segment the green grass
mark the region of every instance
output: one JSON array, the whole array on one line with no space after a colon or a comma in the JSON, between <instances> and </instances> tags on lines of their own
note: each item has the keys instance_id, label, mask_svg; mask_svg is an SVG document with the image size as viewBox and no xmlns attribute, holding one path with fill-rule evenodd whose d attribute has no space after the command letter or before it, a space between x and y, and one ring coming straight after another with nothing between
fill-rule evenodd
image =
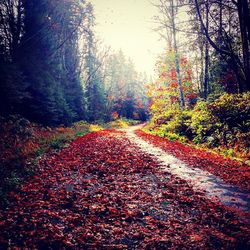
<instances>
[{"instance_id":1,"label":"green grass","mask_svg":"<svg viewBox=\"0 0 250 250\"><path fill-rule=\"evenodd\" d=\"M110 128L125 128L129 126L136 125L140 123L140 121L128 119L122 118L115 120L108 123L104 125L105 127Z\"/></svg>"}]
</instances>

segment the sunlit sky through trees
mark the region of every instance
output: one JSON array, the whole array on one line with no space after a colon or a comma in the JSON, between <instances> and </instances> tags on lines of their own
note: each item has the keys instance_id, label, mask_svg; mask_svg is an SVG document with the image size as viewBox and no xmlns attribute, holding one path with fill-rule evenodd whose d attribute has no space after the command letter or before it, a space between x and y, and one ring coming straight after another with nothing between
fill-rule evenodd
<instances>
[{"instance_id":1,"label":"sunlit sky through trees","mask_svg":"<svg viewBox=\"0 0 250 250\"><path fill-rule=\"evenodd\" d=\"M159 54L163 52L164 44L163 40L159 40L159 35L151 29L154 29L153 18L157 13L157 9L153 6L149 0L90 0L93 4L96 18L96 26L97 36L102 40L105 45L110 46L112 50L117 50L121 49L125 55L131 58L135 64L137 70L144 71L149 75L153 75L155 63Z\"/></svg>"}]
</instances>

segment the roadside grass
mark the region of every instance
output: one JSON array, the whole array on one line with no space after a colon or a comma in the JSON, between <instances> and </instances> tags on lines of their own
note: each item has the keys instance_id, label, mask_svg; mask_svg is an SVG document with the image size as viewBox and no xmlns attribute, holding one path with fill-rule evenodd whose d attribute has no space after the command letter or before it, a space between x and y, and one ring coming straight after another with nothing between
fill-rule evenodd
<instances>
[{"instance_id":1,"label":"roadside grass","mask_svg":"<svg viewBox=\"0 0 250 250\"><path fill-rule=\"evenodd\" d=\"M146 124L141 130L146 133L168 139L168 140L173 141L177 141L197 149L202 149L209 152L217 154L230 159L235 160L248 165L250 166L250 159L234 150L233 148L226 148L222 146L212 147L208 145L205 143L195 143L184 136L182 136L176 133L172 132L168 132L164 130L164 127L158 127L152 128L152 124Z\"/></svg>"},{"instance_id":2,"label":"roadside grass","mask_svg":"<svg viewBox=\"0 0 250 250\"><path fill-rule=\"evenodd\" d=\"M131 126L136 125L140 123L140 121L136 120L127 119L123 118L121 118L110 122L106 124L105 125L106 128L125 128Z\"/></svg>"}]
</instances>

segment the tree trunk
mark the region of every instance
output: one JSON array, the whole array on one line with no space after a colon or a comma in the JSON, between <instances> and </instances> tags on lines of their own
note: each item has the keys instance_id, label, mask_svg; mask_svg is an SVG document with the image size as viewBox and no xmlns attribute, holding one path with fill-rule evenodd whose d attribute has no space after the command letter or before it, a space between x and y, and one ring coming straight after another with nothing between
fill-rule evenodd
<instances>
[{"instance_id":1,"label":"tree trunk","mask_svg":"<svg viewBox=\"0 0 250 250\"><path fill-rule=\"evenodd\" d=\"M228 43L229 49L230 50L224 50L226 49L220 47L218 43L215 43L211 37L208 31L201 15L200 4L199 0L194 0L195 5L198 17L201 24L203 28L205 36L212 48L213 48L222 56L228 56L232 62L233 64L233 69L237 78L239 92L242 92L250 89L249 83L250 81L249 57L249 47L248 43L246 39L247 38L246 34L245 29L248 25L244 19L244 18L248 17L247 21L249 19L248 8L242 8L242 4L246 5L247 0L238 0L238 2L237 2L233 0L233 3L235 3L238 9L238 13L240 22L241 29L241 33L243 32L242 42L243 46L243 66L241 60L241 59L238 54L234 52L232 48L232 44ZM243 74L245 79L242 80L242 72Z\"/></svg>"},{"instance_id":2,"label":"tree trunk","mask_svg":"<svg viewBox=\"0 0 250 250\"><path fill-rule=\"evenodd\" d=\"M207 39L205 41L205 61L204 78L204 98L207 99L208 94L209 78L209 43ZM208 2L206 2L206 11L205 15L206 21L206 28L208 31L209 27L209 9Z\"/></svg>"},{"instance_id":3,"label":"tree trunk","mask_svg":"<svg viewBox=\"0 0 250 250\"><path fill-rule=\"evenodd\" d=\"M247 0L238 0L237 4L239 20L240 24L240 28L242 44L243 60L244 70L245 78L244 89L249 91L250 89L250 61L249 42L250 44L249 37L249 18L249 12Z\"/></svg>"},{"instance_id":4,"label":"tree trunk","mask_svg":"<svg viewBox=\"0 0 250 250\"><path fill-rule=\"evenodd\" d=\"M180 98L180 105L181 109L184 109L185 107L185 101L183 91L181 75L180 70L180 61L177 44L176 35L175 20L174 5L173 0L171 0L171 14L173 34L173 41L174 45L175 59L176 69L178 82Z\"/></svg>"}]
</instances>

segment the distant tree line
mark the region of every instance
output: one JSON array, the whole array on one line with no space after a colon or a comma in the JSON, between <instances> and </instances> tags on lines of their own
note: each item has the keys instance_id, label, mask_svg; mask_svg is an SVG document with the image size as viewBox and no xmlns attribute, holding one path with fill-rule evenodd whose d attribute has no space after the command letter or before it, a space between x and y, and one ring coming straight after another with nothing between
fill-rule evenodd
<instances>
[{"instance_id":1,"label":"distant tree line","mask_svg":"<svg viewBox=\"0 0 250 250\"><path fill-rule=\"evenodd\" d=\"M78 120L94 121L99 120L110 120L116 111L119 116L130 118L146 119L146 107L147 103L142 94L138 94L137 87L140 80L137 76L132 79L123 79L127 89L116 95L123 99L121 107L116 106L118 102L115 95L111 96L109 92L118 82L112 82L116 76L106 75L108 68L110 73L112 57L106 52L102 54L98 48L96 39L93 31L94 23L94 13L92 5L84 0L0 0L0 115L20 114L29 119L46 125L69 124ZM117 64L113 73L118 74L119 69ZM131 67L132 63L128 63L126 67ZM120 111L125 108L131 111ZM129 85L135 85L129 89Z\"/></svg>"}]
</instances>

